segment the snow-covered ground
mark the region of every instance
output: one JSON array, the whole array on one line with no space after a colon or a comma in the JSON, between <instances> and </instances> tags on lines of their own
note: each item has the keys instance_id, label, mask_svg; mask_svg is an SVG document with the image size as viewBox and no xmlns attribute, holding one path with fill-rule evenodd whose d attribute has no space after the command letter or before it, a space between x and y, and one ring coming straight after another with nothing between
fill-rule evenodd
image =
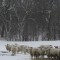
<instances>
[{"instance_id":1,"label":"snow-covered ground","mask_svg":"<svg viewBox=\"0 0 60 60\"><path fill-rule=\"evenodd\" d=\"M25 45L33 47L37 47L41 45L47 45L60 46L60 41L26 41L28 42L15 41L11 42L13 41L1 41L0 39L0 60L31 60L31 58L29 54L24 55L26 54L18 54L15 56L11 56L11 53L8 53L5 47L5 46L7 43L10 44L15 44L16 43L20 45ZM4 51L5 51L5 52L4 53Z\"/></svg>"}]
</instances>

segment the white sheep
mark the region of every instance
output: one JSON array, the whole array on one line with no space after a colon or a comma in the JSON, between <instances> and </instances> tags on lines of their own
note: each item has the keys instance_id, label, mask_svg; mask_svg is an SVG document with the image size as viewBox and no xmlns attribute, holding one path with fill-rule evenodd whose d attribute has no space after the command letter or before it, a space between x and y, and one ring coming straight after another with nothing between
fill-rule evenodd
<instances>
[{"instance_id":1,"label":"white sheep","mask_svg":"<svg viewBox=\"0 0 60 60\"><path fill-rule=\"evenodd\" d=\"M39 48L43 51L42 52L41 54L43 58L45 54L46 56L47 50L51 49L49 48L53 48L53 46L52 45L41 45L41 46L37 48Z\"/></svg>"},{"instance_id":2,"label":"white sheep","mask_svg":"<svg viewBox=\"0 0 60 60\"><path fill-rule=\"evenodd\" d=\"M9 44L8 44L4 46L6 47L6 48L10 53L11 49L11 45Z\"/></svg>"},{"instance_id":3,"label":"white sheep","mask_svg":"<svg viewBox=\"0 0 60 60\"><path fill-rule=\"evenodd\" d=\"M15 43L15 47L17 47L17 53L21 51L20 45L19 45Z\"/></svg>"},{"instance_id":4,"label":"white sheep","mask_svg":"<svg viewBox=\"0 0 60 60\"><path fill-rule=\"evenodd\" d=\"M27 47L29 46L24 45L20 45L20 49L21 53L25 53L23 54L27 53L29 48Z\"/></svg>"},{"instance_id":5,"label":"white sheep","mask_svg":"<svg viewBox=\"0 0 60 60\"><path fill-rule=\"evenodd\" d=\"M60 49L58 47L57 52L57 58L59 58L60 60Z\"/></svg>"},{"instance_id":6,"label":"white sheep","mask_svg":"<svg viewBox=\"0 0 60 60\"><path fill-rule=\"evenodd\" d=\"M53 46L51 45L41 45L40 48L45 48L46 49L53 48Z\"/></svg>"},{"instance_id":7,"label":"white sheep","mask_svg":"<svg viewBox=\"0 0 60 60\"><path fill-rule=\"evenodd\" d=\"M23 49L25 54L29 52L29 46L24 45L24 48Z\"/></svg>"},{"instance_id":8,"label":"white sheep","mask_svg":"<svg viewBox=\"0 0 60 60\"><path fill-rule=\"evenodd\" d=\"M39 58L39 57L41 54L41 50L38 48L36 48L30 47L30 55L33 59L33 56L35 58Z\"/></svg>"},{"instance_id":9,"label":"white sheep","mask_svg":"<svg viewBox=\"0 0 60 60\"><path fill-rule=\"evenodd\" d=\"M21 50L20 46L16 47L18 48L17 53L20 52L21 52Z\"/></svg>"},{"instance_id":10,"label":"white sheep","mask_svg":"<svg viewBox=\"0 0 60 60\"><path fill-rule=\"evenodd\" d=\"M60 49L52 48L50 48L47 52L47 56L50 58L56 58L60 56Z\"/></svg>"},{"instance_id":11,"label":"white sheep","mask_svg":"<svg viewBox=\"0 0 60 60\"><path fill-rule=\"evenodd\" d=\"M25 52L24 51L24 45L20 45L20 49L19 47L21 53Z\"/></svg>"},{"instance_id":12,"label":"white sheep","mask_svg":"<svg viewBox=\"0 0 60 60\"><path fill-rule=\"evenodd\" d=\"M16 55L17 51L18 51L18 47L17 47L14 45L12 45L11 50L13 56Z\"/></svg>"}]
</instances>

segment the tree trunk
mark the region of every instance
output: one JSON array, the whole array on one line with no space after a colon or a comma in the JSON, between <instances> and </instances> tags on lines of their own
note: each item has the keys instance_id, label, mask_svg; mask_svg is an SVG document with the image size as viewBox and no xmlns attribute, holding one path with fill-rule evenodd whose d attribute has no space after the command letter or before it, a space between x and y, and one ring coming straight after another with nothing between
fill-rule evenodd
<instances>
[{"instance_id":1,"label":"tree trunk","mask_svg":"<svg viewBox=\"0 0 60 60\"><path fill-rule=\"evenodd\" d=\"M3 23L1 34L1 37L4 37L4 33L5 27Z\"/></svg>"}]
</instances>

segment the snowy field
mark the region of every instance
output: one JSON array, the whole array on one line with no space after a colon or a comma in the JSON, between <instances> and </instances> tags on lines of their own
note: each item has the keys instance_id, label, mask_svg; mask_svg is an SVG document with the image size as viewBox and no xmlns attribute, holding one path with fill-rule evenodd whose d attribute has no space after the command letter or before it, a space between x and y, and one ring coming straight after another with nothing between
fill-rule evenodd
<instances>
[{"instance_id":1,"label":"snowy field","mask_svg":"<svg viewBox=\"0 0 60 60\"><path fill-rule=\"evenodd\" d=\"M8 53L8 52L5 47L6 44L15 44L16 43L20 45L25 45L33 47L37 47L41 45L47 45L60 46L60 41L31 41L25 42L15 41L17 42L13 41L14 42L10 41L1 41L0 39L0 60L31 60L31 58L29 54L20 54L22 53L15 55L17 56L11 56L11 53Z\"/></svg>"}]
</instances>

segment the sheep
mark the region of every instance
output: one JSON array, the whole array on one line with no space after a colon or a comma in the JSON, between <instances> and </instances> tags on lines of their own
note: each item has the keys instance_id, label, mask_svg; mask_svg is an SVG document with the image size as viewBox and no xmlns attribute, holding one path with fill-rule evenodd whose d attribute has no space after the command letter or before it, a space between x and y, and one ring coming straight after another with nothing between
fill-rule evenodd
<instances>
[{"instance_id":1,"label":"sheep","mask_svg":"<svg viewBox=\"0 0 60 60\"><path fill-rule=\"evenodd\" d=\"M57 52L57 58L59 58L60 60L60 49L58 47Z\"/></svg>"},{"instance_id":2,"label":"sheep","mask_svg":"<svg viewBox=\"0 0 60 60\"><path fill-rule=\"evenodd\" d=\"M23 53L26 54L26 50L27 46L23 45L22 48Z\"/></svg>"},{"instance_id":3,"label":"sheep","mask_svg":"<svg viewBox=\"0 0 60 60\"><path fill-rule=\"evenodd\" d=\"M18 48L17 52L20 52L21 50L20 46L16 47Z\"/></svg>"},{"instance_id":4,"label":"sheep","mask_svg":"<svg viewBox=\"0 0 60 60\"><path fill-rule=\"evenodd\" d=\"M25 45L20 45L20 49L21 53L25 53L24 54L28 53L29 49L29 47Z\"/></svg>"},{"instance_id":5,"label":"sheep","mask_svg":"<svg viewBox=\"0 0 60 60\"><path fill-rule=\"evenodd\" d=\"M50 48L47 52L48 59L49 58L56 58L60 56L60 49L52 48Z\"/></svg>"},{"instance_id":6,"label":"sheep","mask_svg":"<svg viewBox=\"0 0 60 60\"><path fill-rule=\"evenodd\" d=\"M20 45L20 47L19 48L21 53L25 52L24 51L24 45Z\"/></svg>"},{"instance_id":7,"label":"sheep","mask_svg":"<svg viewBox=\"0 0 60 60\"><path fill-rule=\"evenodd\" d=\"M51 45L42 45L38 48L45 48L46 49L53 48L53 46Z\"/></svg>"},{"instance_id":8,"label":"sheep","mask_svg":"<svg viewBox=\"0 0 60 60\"><path fill-rule=\"evenodd\" d=\"M33 59L33 56L35 58L39 58L39 57L41 54L41 50L38 48L36 48L30 47L30 55Z\"/></svg>"},{"instance_id":9,"label":"sheep","mask_svg":"<svg viewBox=\"0 0 60 60\"><path fill-rule=\"evenodd\" d=\"M33 50L33 47L29 47L29 46L26 48L26 52L30 54L30 51Z\"/></svg>"},{"instance_id":10,"label":"sheep","mask_svg":"<svg viewBox=\"0 0 60 60\"><path fill-rule=\"evenodd\" d=\"M56 51L53 52L54 49L52 48L53 49L49 49L47 52L47 57L50 58L51 57L52 59L52 54Z\"/></svg>"},{"instance_id":11,"label":"sheep","mask_svg":"<svg viewBox=\"0 0 60 60\"><path fill-rule=\"evenodd\" d=\"M18 48L17 52L21 52L22 54L22 52L26 53L27 51L28 46L24 45L20 45L20 47L18 44L14 44L16 45L14 46Z\"/></svg>"},{"instance_id":12,"label":"sheep","mask_svg":"<svg viewBox=\"0 0 60 60\"><path fill-rule=\"evenodd\" d=\"M35 48L33 52L34 53L34 57L39 58L39 57L41 54L41 50L39 48Z\"/></svg>"},{"instance_id":13,"label":"sheep","mask_svg":"<svg viewBox=\"0 0 60 60\"><path fill-rule=\"evenodd\" d=\"M24 50L25 55L27 53L29 53L29 46L26 46L25 44L23 51Z\"/></svg>"},{"instance_id":14,"label":"sheep","mask_svg":"<svg viewBox=\"0 0 60 60\"><path fill-rule=\"evenodd\" d=\"M11 49L11 45L9 44L8 44L4 46L6 47L6 48L10 53Z\"/></svg>"},{"instance_id":15,"label":"sheep","mask_svg":"<svg viewBox=\"0 0 60 60\"><path fill-rule=\"evenodd\" d=\"M31 50L32 52L33 47L27 47L26 50L26 52L30 54Z\"/></svg>"},{"instance_id":16,"label":"sheep","mask_svg":"<svg viewBox=\"0 0 60 60\"><path fill-rule=\"evenodd\" d=\"M17 47L17 53L21 51L21 49L19 45L15 43L15 47Z\"/></svg>"},{"instance_id":17,"label":"sheep","mask_svg":"<svg viewBox=\"0 0 60 60\"><path fill-rule=\"evenodd\" d=\"M17 47L14 45L13 44L11 48L12 56L16 55L17 51L18 51L18 47Z\"/></svg>"},{"instance_id":18,"label":"sheep","mask_svg":"<svg viewBox=\"0 0 60 60\"><path fill-rule=\"evenodd\" d=\"M6 45L5 45L7 50L10 52L12 52L12 55L14 55L19 52L20 52L20 46L17 44L12 45L8 44Z\"/></svg>"},{"instance_id":19,"label":"sheep","mask_svg":"<svg viewBox=\"0 0 60 60\"><path fill-rule=\"evenodd\" d=\"M12 49L14 49L16 50L15 53L24 52L25 48L24 50L24 45L20 45L16 44L14 45L13 45ZM13 51L14 51L15 50L13 50Z\"/></svg>"},{"instance_id":20,"label":"sheep","mask_svg":"<svg viewBox=\"0 0 60 60\"><path fill-rule=\"evenodd\" d=\"M44 57L44 55L46 55L48 50L51 48L53 48L53 46L51 45L42 45L39 47L37 47L41 49L41 57L45 58Z\"/></svg>"},{"instance_id":21,"label":"sheep","mask_svg":"<svg viewBox=\"0 0 60 60\"><path fill-rule=\"evenodd\" d=\"M29 52L30 55L33 59L34 54L33 56L33 47L30 47Z\"/></svg>"},{"instance_id":22,"label":"sheep","mask_svg":"<svg viewBox=\"0 0 60 60\"><path fill-rule=\"evenodd\" d=\"M41 58L44 58L44 55L46 55L46 51L45 48L42 48L41 51Z\"/></svg>"},{"instance_id":23,"label":"sheep","mask_svg":"<svg viewBox=\"0 0 60 60\"><path fill-rule=\"evenodd\" d=\"M44 58L45 52L46 51L43 47L42 49L38 47L36 48L30 47L29 52L30 50L30 55L33 59L33 57L36 58L40 58L38 57Z\"/></svg>"}]
</instances>

